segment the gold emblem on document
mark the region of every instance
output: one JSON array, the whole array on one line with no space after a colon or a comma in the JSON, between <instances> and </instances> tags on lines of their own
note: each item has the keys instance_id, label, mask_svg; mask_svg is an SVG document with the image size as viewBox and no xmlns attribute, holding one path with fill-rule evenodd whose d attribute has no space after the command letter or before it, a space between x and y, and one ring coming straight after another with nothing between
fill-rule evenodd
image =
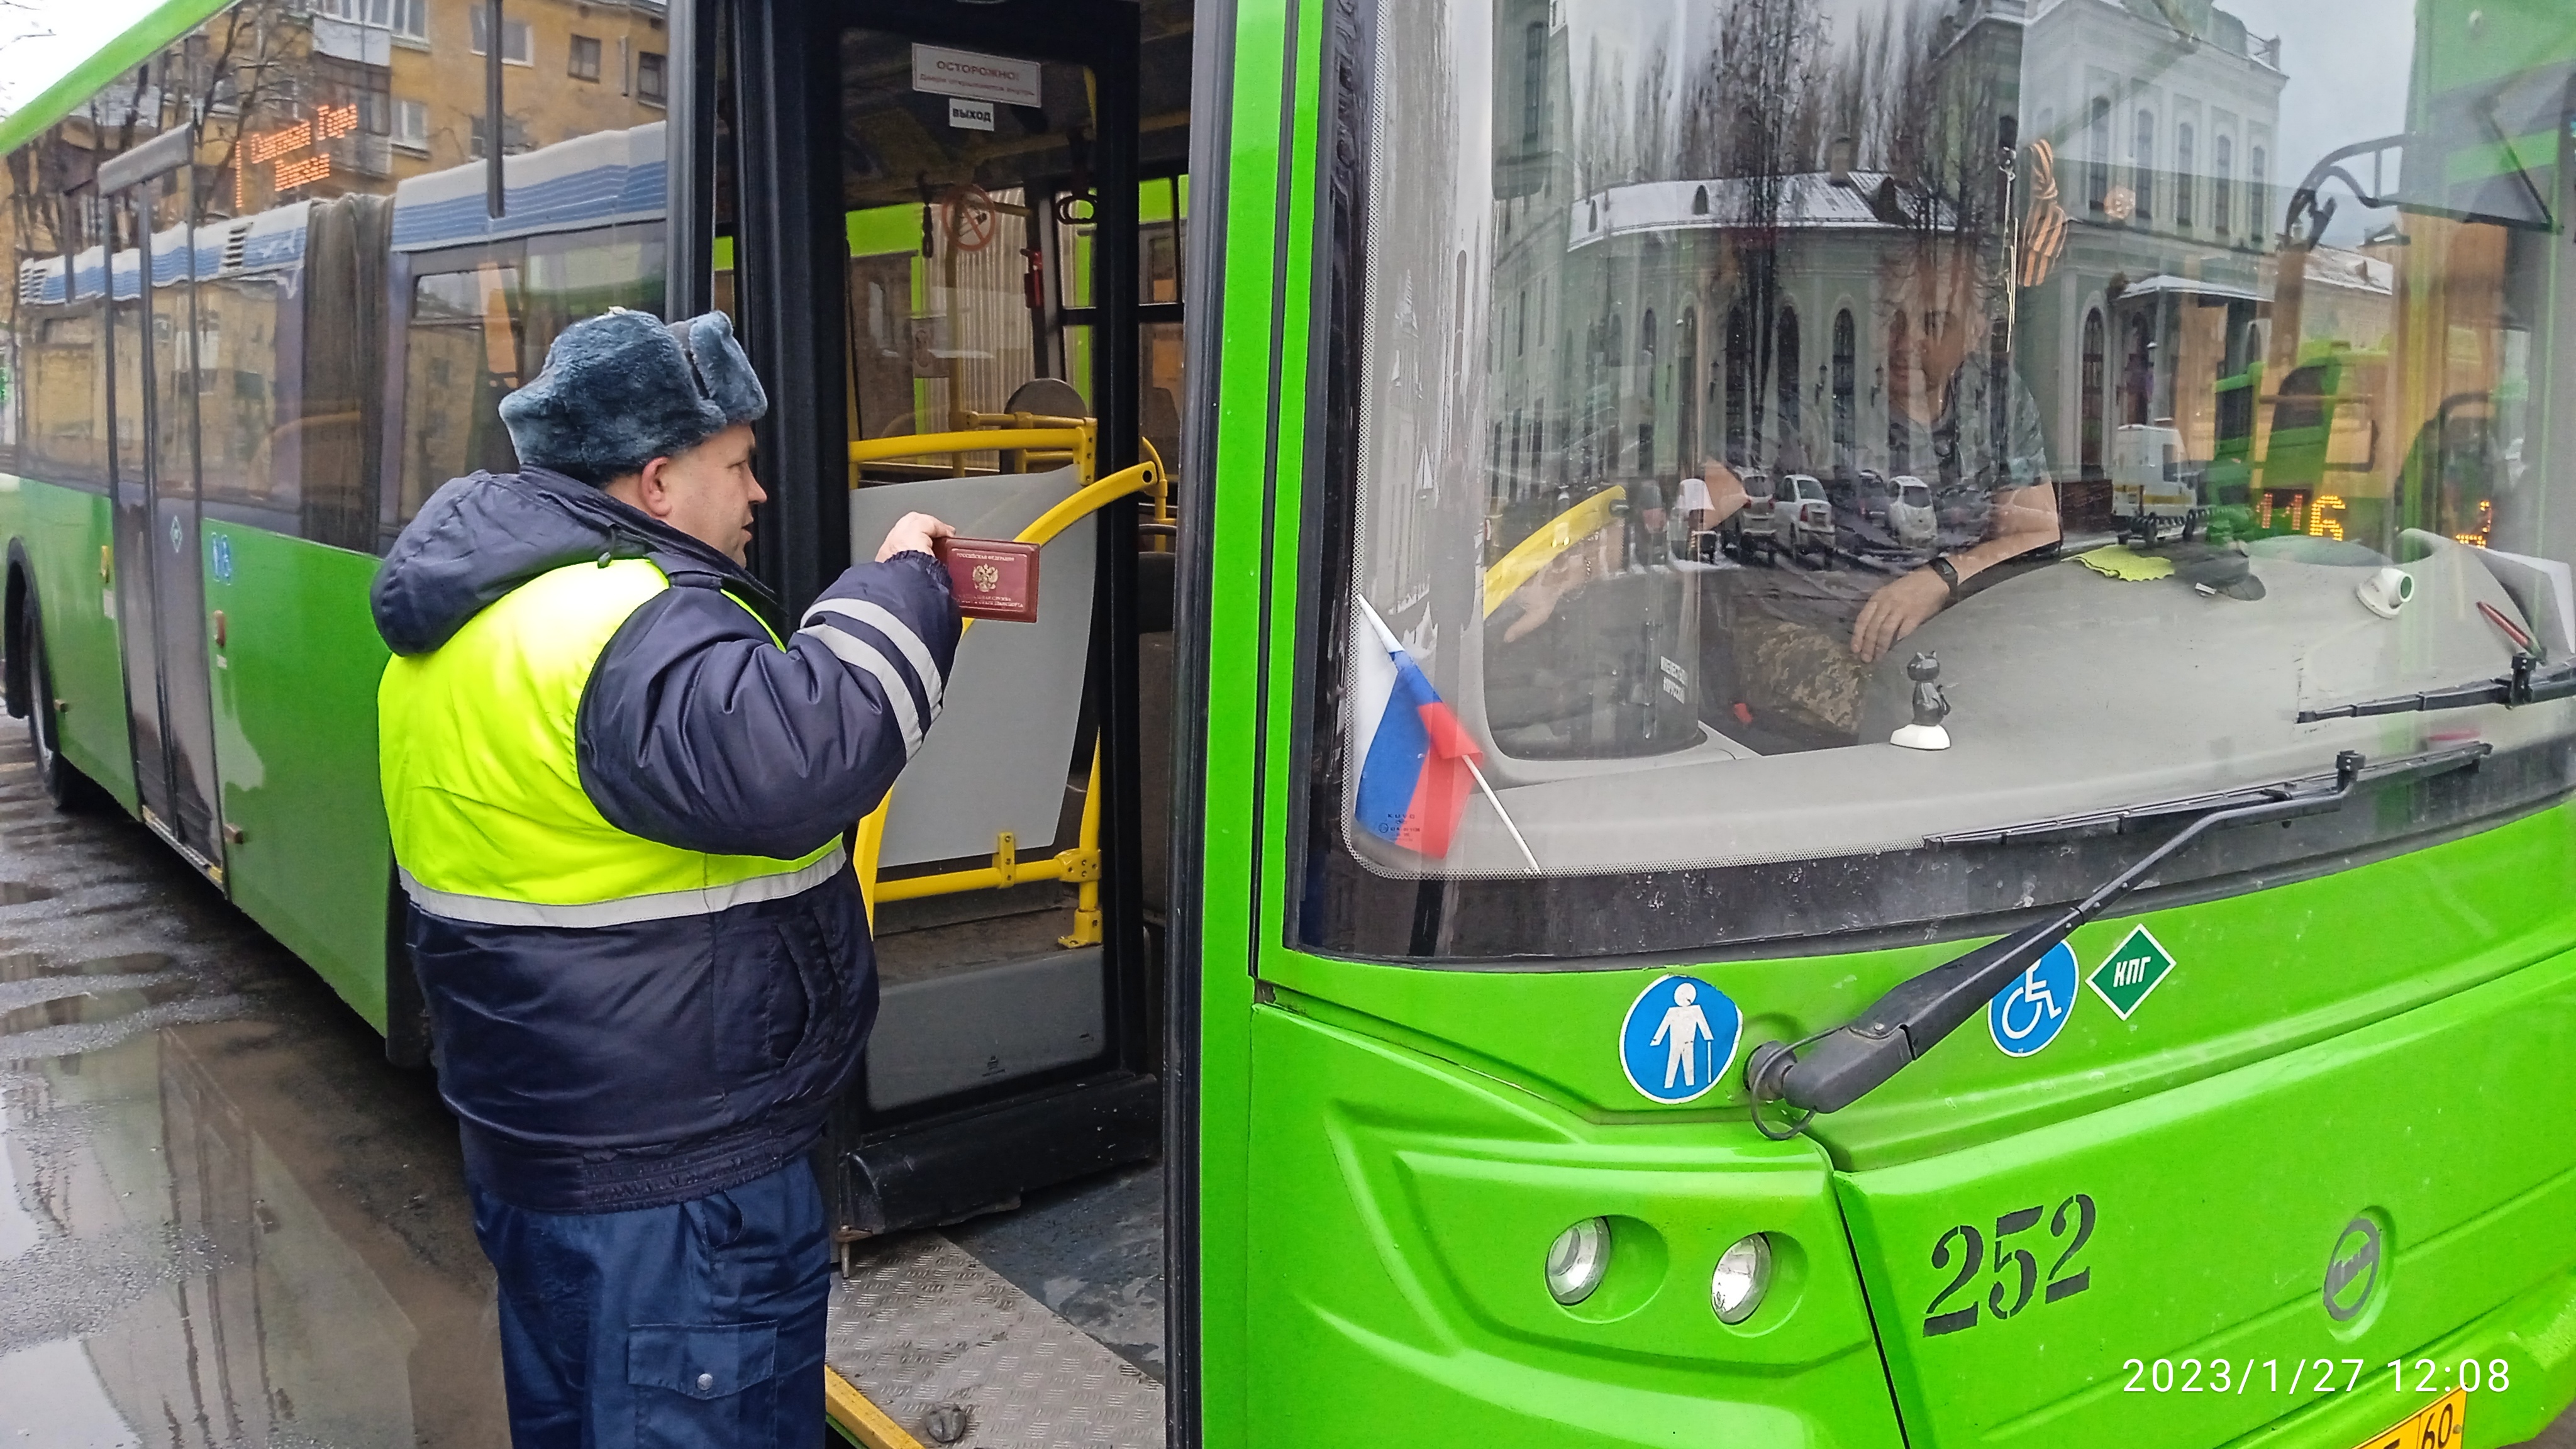
<instances>
[{"instance_id":1,"label":"gold emblem on document","mask_svg":"<svg viewBox=\"0 0 2576 1449\"><path fill-rule=\"evenodd\" d=\"M971 575L972 582L979 592L989 593L998 586L1000 575L998 568L988 563L981 563L974 566Z\"/></svg>"}]
</instances>

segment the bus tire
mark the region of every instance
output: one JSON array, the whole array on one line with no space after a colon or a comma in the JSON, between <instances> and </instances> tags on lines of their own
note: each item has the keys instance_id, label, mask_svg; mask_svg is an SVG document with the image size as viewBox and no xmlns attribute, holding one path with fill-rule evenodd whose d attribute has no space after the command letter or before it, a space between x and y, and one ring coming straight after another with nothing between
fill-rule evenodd
<instances>
[{"instance_id":1,"label":"bus tire","mask_svg":"<svg viewBox=\"0 0 2576 1449\"><path fill-rule=\"evenodd\" d=\"M74 813L89 809L106 797L103 789L61 755L59 747L59 713L38 613L31 595L21 618L21 637L15 642L27 662L30 691L27 712L30 739L39 783L57 812Z\"/></svg>"}]
</instances>

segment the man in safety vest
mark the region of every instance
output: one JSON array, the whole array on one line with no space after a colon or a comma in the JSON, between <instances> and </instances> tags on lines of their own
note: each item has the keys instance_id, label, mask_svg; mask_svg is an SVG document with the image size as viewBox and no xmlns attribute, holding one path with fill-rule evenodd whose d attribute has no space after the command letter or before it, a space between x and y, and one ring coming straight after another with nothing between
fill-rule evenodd
<instances>
[{"instance_id":1,"label":"man in safety vest","mask_svg":"<svg viewBox=\"0 0 2576 1449\"><path fill-rule=\"evenodd\" d=\"M448 482L400 535L374 582L373 615L393 654L380 687L381 779L408 916L407 941L431 1015L441 1093L459 1119L477 1234L497 1272L505 1381L518 1446L795 1446L819 1444L829 1225L807 1154L860 1059L879 1001L868 927L842 833L877 804L937 716L961 627L944 568L929 553L948 526L916 513L822 593L783 641L763 618L775 605L743 567L756 502L751 428L767 397L721 313L676 323L621 310L565 330L538 376L499 405L523 468Z\"/></svg>"}]
</instances>

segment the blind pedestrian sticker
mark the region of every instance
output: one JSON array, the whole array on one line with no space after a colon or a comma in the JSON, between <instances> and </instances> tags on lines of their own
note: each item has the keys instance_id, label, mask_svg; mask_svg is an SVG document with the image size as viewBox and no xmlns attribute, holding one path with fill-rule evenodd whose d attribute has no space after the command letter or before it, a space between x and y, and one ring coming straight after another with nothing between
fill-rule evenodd
<instances>
[{"instance_id":1,"label":"blind pedestrian sticker","mask_svg":"<svg viewBox=\"0 0 2576 1449\"><path fill-rule=\"evenodd\" d=\"M2026 1057L2036 1054L2054 1040L2069 1017L2078 993L2078 962L2071 947L2062 941L1991 1000L1988 1011L1990 1034L1996 1046L2010 1057Z\"/></svg>"},{"instance_id":2,"label":"blind pedestrian sticker","mask_svg":"<svg viewBox=\"0 0 2576 1449\"><path fill-rule=\"evenodd\" d=\"M1663 976L1645 988L1627 1012L1620 1039L1622 1069L1633 1087L1651 1100L1671 1106L1692 1101L1716 1086L1731 1064L1741 1034L1742 1014L1734 1002L1711 984L1688 976Z\"/></svg>"}]
</instances>

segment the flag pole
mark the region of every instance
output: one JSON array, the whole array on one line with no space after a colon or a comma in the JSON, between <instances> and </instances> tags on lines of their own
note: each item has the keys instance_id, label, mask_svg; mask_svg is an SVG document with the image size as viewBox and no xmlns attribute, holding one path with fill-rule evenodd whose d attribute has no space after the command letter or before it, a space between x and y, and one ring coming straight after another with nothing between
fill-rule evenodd
<instances>
[{"instance_id":1,"label":"flag pole","mask_svg":"<svg viewBox=\"0 0 2576 1449\"><path fill-rule=\"evenodd\" d=\"M1464 762L1515 842L1533 874L1543 873L1530 848L1514 822L1501 805L1493 789L1473 760L1467 758Z\"/></svg>"},{"instance_id":2,"label":"flag pole","mask_svg":"<svg viewBox=\"0 0 2576 1449\"><path fill-rule=\"evenodd\" d=\"M1473 759L1461 756L1471 774L1519 849L1532 874L1543 873L1524 837L1500 802L1496 793ZM1355 591L1354 600L1390 654L1405 652L1401 643L1368 602Z\"/></svg>"}]
</instances>

